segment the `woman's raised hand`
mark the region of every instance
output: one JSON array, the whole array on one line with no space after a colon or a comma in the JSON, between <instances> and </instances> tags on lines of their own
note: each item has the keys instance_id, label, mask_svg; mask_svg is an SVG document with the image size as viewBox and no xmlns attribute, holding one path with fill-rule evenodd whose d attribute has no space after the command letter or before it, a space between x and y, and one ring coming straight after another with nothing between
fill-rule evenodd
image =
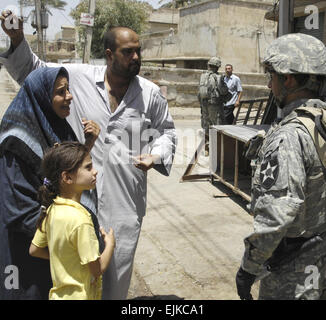
<instances>
[{"instance_id":1,"label":"woman's raised hand","mask_svg":"<svg viewBox=\"0 0 326 320\"><path fill-rule=\"evenodd\" d=\"M86 118L82 118L82 123L84 127L85 144L88 148L90 151L94 145L95 142L100 133L100 127L97 123L92 120L86 120Z\"/></svg>"}]
</instances>

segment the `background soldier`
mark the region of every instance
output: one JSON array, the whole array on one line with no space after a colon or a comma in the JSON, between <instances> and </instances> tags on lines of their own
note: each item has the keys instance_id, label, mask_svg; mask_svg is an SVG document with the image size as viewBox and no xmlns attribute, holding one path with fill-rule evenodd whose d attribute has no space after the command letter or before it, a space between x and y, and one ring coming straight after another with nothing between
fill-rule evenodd
<instances>
[{"instance_id":1,"label":"background soldier","mask_svg":"<svg viewBox=\"0 0 326 320\"><path fill-rule=\"evenodd\" d=\"M241 299L252 299L250 289L257 276L263 274L266 267L270 272L260 283L259 299L319 299L325 287L326 255L326 182L323 166L311 135L298 118L299 108L315 107L316 112L326 108L326 104L318 98L323 96L326 82L326 49L323 43L314 37L302 34L288 34L273 41L267 50L264 65L270 77L269 85L282 112L282 118L274 123L266 135L258 153L258 157L251 162L255 163L252 184L252 193L251 210L254 215L254 232L244 239L245 251L236 279L238 293Z\"/></svg>"},{"instance_id":2,"label":"background soldier","mask_svg":"<svg viewBox=\"0 0 326 320\"><path fill-rule=\"evenodd\" d=\"M221 65L221 60L216 57L212 57L208 62L208 71L202 74L200 79L200 83L198 96L201 108L201 125L205 132L205 155L208 156L209 143L209 129L210 125L215 125L226 124L224 113L222 96L226 94L229 91L224 83L224 77L218 74L218 70Z\"/></svg>"}]
</instances>

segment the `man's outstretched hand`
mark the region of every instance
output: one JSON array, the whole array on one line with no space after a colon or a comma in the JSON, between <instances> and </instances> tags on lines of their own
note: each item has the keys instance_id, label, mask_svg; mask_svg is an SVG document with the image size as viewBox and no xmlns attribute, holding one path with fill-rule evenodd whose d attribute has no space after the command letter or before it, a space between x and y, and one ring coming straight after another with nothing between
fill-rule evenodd
<instances>
[{"instance_id":1,"label":"man's outstretched hand","mask_svg":"<svg viewBox=\"0 0 326 320\"><path fill-rule=\"evenodd\" d=\"M82 124L84 127L85 144L90 151L93 148L94 144L100 133L100 127L95 121L91 120L87 120L86 118L82 118Z\"/></svg>"},{"instance_id":2,"label":"man's outstretched hand","mask_svg":"<svg viewBox=\"0 0 326 320\"><path fill-rule=\"evenodd\" d=\"M146 172L147 171L153 167L159 160L160 162L160 157L159 155L143 154L133 158L135 167L142 170Z\"/></svg>"}]
</instances>

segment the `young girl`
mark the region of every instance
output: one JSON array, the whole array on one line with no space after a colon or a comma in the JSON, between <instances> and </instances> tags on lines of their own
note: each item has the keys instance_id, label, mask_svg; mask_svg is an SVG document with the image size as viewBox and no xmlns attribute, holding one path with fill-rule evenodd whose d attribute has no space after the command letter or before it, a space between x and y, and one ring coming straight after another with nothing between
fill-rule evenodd
<instances>
[{"instance_id":1,"label":"young girl","mask_svg":"<svg viewBox=\"0 0 326 320\"><path fill-rule=\"evenodd\" d=\"M100 231L106 247L100 256L98 242L90 214L80 203L81 194L85 190L95 189L97 171L93 168L89 150L86 146L78 142L64 142L53 147L45 155L42 162L42 169L45 176L43 185L39 190L39 199L43 206L43 212L38 223L38 228L32 241L29 252L32 256L46 259L50 259L50 267L53 286L49 294L49 299L83 299L88 300L101 299L102 284L101 276L108 267L115 245L115 240L112 228L108 234L101 227Z\"/></svg>"}]
</instances>

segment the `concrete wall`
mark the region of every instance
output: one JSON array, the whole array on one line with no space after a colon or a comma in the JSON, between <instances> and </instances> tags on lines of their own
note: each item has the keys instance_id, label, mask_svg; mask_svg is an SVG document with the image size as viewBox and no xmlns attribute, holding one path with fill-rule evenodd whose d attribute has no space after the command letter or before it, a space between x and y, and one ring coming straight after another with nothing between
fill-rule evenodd
<instances>
[{"instance_id":1,"label":"concrete wall","mask_svg":"<svg viewBox=\"0 0 326 320\"><path fill-rule=\"evenodd\" d=\"M160 8L162 9L154 10L153 10L148 19L149 23L153 23L151 22L157 23L162 22L160 23L165 23L178 24L179 20L179 16L178 9Z\"/></svg>"},{"instance_id":2,"label":"concrete wall","mask_svg":"<svg viewBox=\"0 0 326 320\"><path fill-rule=\"evenodd\" d=\"M142 36L143 38L156 37L162 36L161 32L165 33L165 32L170 30L170 28L172 28L176 30L175 32L177 32L178 25L179 19L179 14L178 9L175 9L163 8L161 9L152 11L148 19L148 25L147 29Z\"/></svg>"},{"instance_id":3,"label":"concrete wall","mask_svg":"<svg viewBox=\"0 0 326 320\"><path fill-rule=\"evenodd\" d=\"M76 41L76 31L75 27L69 26L61 26L61 28L62 30L55 35L55 40L61 40L72 41Z\"/></svg>"},{"instance_id":4,"label":"concrete wall","mask_svg":"<svg viewBox=\"0 0 326 320\"><path fill-rule=\"evenodd\" d=\"M220 23L220 18L219 13L220 5L220 1L210 1L191 6L179 10L180 16L178 32L178 37L179 41L177 42L178 52L178 56L188 56L192 57L197 56L216 56L218 51L218 35Z\"/></svg>"},{"instance_id":5,"label":"concrete wall","mask_svg":"<svg viewBox=\"0 0 326 320\"><path fill-rule=\"evenodd\" d=\"M150 34L149 35L155 36L156 34L158 37L158 33L165 32L165 31L169 31L171 27L172 28L177 29L177 24L160 23L158 22L151 22L150 25L150 30L146 31Z\"/></svg>"},{"instance_id":6,"label":"concrete wall","mask_svg":"<svg viewBox=\"0 0 326 320\"><path fill-rule=\"evenodd\" d=\"M230 0L221 2L220 15L220 25L218 54L221 58L223 64L230 63L234 66L234 69L240 72L263 72L261 65L265 50L268 45L276 36L276 23L264 19L264 16L269 7L268 5L260 3L248 3ZM230 24L231 20L235 23Z\"/></svg>"},{"instance_id":7,"label":"concrete wall","mask_svg":"<svg viewBox=\"0 0 326 320\"><path fill-rule=\"evenodd\" d=\"M192 5L188 7L179 9L180 19L179 17L178 33L173 36L164 36L153 39L143 39L142 45L143 49L143 59L190 57L209 57L219 55L222 59L222 63L232 63L237 70L241 72L262 72L259 64L267 44L271 42L276 36L276 23L264 19L265 14L272 6L270 1L213 0Z\"/></svg>"}]
</instances>

